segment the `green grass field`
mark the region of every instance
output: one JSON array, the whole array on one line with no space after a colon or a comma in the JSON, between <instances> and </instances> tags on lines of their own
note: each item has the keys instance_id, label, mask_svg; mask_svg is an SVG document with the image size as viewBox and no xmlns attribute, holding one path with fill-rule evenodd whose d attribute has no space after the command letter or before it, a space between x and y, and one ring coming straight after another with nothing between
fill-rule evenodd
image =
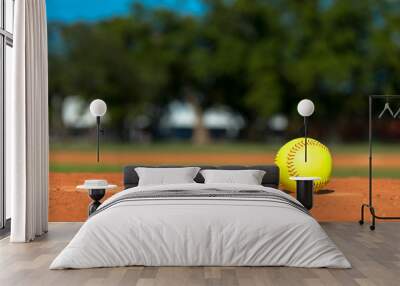
<instances>
[{"instance_id":1,"label":"green grass field","mask_svg":"<svg viewBox=\"0 0 400 286\"><path fill-rule=\"evenodd\" d=\"M210 145L194 145L189 143L179 142L172 142L168 143L162 143L140 144L134 143L130 144L126 143L119 144L111 143L102 144L100 148L104 151L121 152L131 151L140 152L171 152L196 153L211 152L209 153L230 152L250 153L261 152L276 152L279 148L279 144L241 143L217 143ZM60 151L72 151L93 152L96 146L90 143L83 142L81 143L74 143L68 144L62 143L57 143L51 144L51 150Z\"/></svg>"},{"instance_id":2,"label":"green grass field","mask_svg":"<svg viewBox=\"0 0 400 286\"><path fill-rule=\"evenodd\" d=\"M238 153L242 154L255 153L275 154L281 145L276 144L228 143L218 143L210 145L200 146L184 143L175 142L173 143L132 144L103 144L100 149L105 152L110 152L114 153L131 151L143 153L162 152L173 152L193 154L198 153L207 153L211 154L222 153ZM62 164L50 162L50 172L121 172L123 165L113 164L93 164L93 162L81 164ZM350 155L355 154L359 155L365 154L366 158L368 157L368 144L330 144L328 146L333 156L340 154ZM58 151L95 152L95 145L87 143L62 143L51 144L51 151ZM368 171L367 167L334 167L332 177L368 177ZM400 144L386 144L378 143L374 145L374 154L400 154ZM374 177L389 178L400 178L400 168L384 168L374 168Z\"/></svg>"},{"instance_id":3,"label":"green grass field","mask_svg":"<svg viewBox=\"0 0 400 286\"><path fill-rule=\"evenodd\" d=\"M101 149L104 151L123 152L129 151L142 152L169 152L193 152L197 153L206 152L230 152L253 153L257 152L276 153L283 144L243 143L219 142L209 145L195 145L183 142L170 142L168 143L154 143L148 144L126 143L106 143L101 145ZM334 143L332 144L326 144L332 153L353 154L367 154L369 149L368 143L358 143L340 144ZM61 151L72 151L93 152L95 149L95 142L82 142L78 143L74 142L67 142L65 143L51 143L50 150ZM400 144L386 143L374 143L373 147L374 153L389 154L400 154Z\"/></svg>"}]
</instances>

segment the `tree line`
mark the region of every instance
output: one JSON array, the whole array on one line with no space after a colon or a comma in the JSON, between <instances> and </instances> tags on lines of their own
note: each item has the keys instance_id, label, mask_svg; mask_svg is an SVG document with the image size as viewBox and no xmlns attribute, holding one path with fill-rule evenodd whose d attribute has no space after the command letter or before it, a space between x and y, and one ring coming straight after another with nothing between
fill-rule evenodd
<instances>
[{"instance_id":1,"label":"tree line","mask_svg":"<svg viewBox=\"0 0 400 286\"><path fill-rule=\"evenodd\" d=\"M266 119L280 112L290 118L288 133L293 132L302 125L295 110L298 100L308 98L315 102L317 112L312 127L314 133L350 139L359 136L366 126L367 102L366 95L371 94L393 94L399 91L400 59L400 5L397 1L381 0L310 0L306 1L290 0L230 0L205 0L204 12L199 15L188 15L164 9L149 9L137 3L133 4L129 15L102 20L97 22L49 23L49 90L52 113L50 124L54 133L62 127L59 108L64 97L76 94L88 101L100 97L107 101L111 119L109 123L120 139L124 139L129 125L138 115L149 114L153 126L157 126L162 109L173 99L182 99L192 104L197 116L201 117L205 108L212 105L224 104L241 113L248 123L242 137L258 139L264 131ZM207 142L207 133L199 120L194 135L196 142Z\"/></svg>"}]
</instances>

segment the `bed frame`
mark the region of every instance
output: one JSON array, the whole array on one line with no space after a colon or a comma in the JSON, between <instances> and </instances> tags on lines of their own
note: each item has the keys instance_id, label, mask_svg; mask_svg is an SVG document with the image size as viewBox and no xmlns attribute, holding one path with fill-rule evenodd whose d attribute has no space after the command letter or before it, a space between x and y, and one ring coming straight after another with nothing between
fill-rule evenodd
<instances>
[{"instance_id":1,"label":"bed frame","mask_svg":"<svg viewBox=\"0 0 400 286\"><path fill-rule=\"evenodd\" d=\"M275 165L266 165L244 166L237 165L217 166L205 166L201 165L197 167L199 167L202 169L209 169L232 170L243 170L250 169L263 170L267 173L263 176L262 185L267 187L278 188L279 186L279 168ZM170 165L166 166L152 166L134 165L124 166L124 189L135 187L138 185L139 177L135 170L136 167L163 167L168 168L181 167L183 166L174 166ZM198 183L204 183L204 179L202 175L198 173L194 180Z\"/></svg>"}]
</instances>

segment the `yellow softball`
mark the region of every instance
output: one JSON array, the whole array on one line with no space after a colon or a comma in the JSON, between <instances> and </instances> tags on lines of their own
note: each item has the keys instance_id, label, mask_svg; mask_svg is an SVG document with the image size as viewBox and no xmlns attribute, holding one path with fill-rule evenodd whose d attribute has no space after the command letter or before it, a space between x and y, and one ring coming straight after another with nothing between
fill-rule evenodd
<instances>
[{"instance_id":1,"label":"yellow softball","mask_svg":"<svg viewBox=\"0 0 400 286\"><path fill-rule=\"evenodd\" d=\"M305 138L297 138L285 144L278 152L275 159L276 164L280 170L280 182L283 188L287 190L294 191L296 190L296 182L288 178L294 176L304 176L319 177L322 179L314 182L314 191L317 191L324 187L329 181L332 169L332 158L328 148L317 140L311 138L307 138L307 162L305 162Z\"/></svg>"}]
</instances>

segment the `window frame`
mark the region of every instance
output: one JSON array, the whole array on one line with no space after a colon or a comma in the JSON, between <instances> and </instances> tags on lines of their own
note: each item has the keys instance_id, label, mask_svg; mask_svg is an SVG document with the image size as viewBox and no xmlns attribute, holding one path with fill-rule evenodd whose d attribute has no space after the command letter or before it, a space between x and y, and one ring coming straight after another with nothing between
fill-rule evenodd
<instances>
[{"instance_id":1,"label":"window frame","mask_svg":"<svg viewBox=\"0 0 400 286\"><path fill-rule=\"evenodd\" d=\"M13 34L7 31L6 22L10 16L6 12L6 1L10 1L13 6L12 10L14 14L15 0L0 0L1 11L0 30L0 237L9 232L10 226L10 218L7 219L6 204L5 173L5 130L6 126L5 121L5 111L6 89L6 85L11 83L6 83L6 58L13 56L6 53L6 46L13 48ZM12 19L15 15L11 15Z\"/></svg>"}]
</instances>

